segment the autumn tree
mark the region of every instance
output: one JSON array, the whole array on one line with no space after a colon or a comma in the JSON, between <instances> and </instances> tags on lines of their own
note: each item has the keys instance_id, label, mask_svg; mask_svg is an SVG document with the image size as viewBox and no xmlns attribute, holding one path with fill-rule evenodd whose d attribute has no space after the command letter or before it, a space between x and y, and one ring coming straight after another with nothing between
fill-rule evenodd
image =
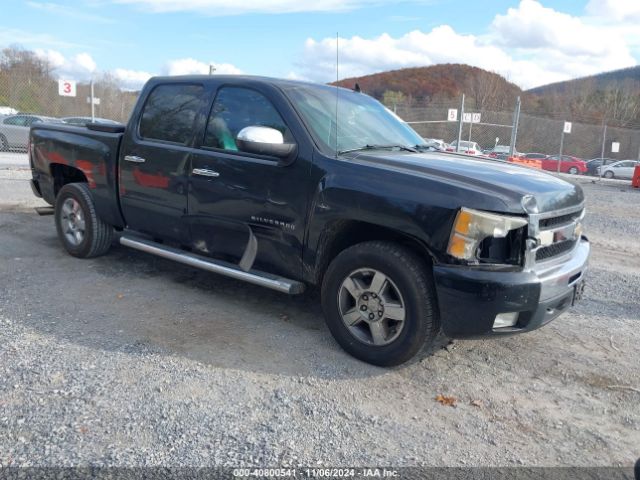
<instances>
[{"instance_id":1,"label":"autumn tree","mask_svg":"<svg viewBox=\"0 0 640 480\"><path fill-rule=\"evenodd\" d=\"M395 112L398 106L406 102L406 97L404 93L399 91L386 90L383 95L382 102L385 106L391 108Z\"/></svg>"}]
</instances>

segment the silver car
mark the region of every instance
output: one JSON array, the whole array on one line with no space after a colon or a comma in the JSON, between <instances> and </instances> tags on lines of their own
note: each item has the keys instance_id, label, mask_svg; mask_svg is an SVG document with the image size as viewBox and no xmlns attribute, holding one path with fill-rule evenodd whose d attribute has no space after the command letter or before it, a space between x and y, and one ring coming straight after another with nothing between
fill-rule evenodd
<instances>
[{"instance_id":1,"label":"silver car","mask_svg":"<svg viewBox=\"0 0 640 480\"><path fill-rule=\"evenodd\" d=\"M28 114L19 114L0 117L0 151L15 150L24 150L27 148L30 126L35 123L48 122L53 122L58 123L61 121L55 118Z\"/></svg>"},{"instance_id":2,"label":"silver car","mask_svg":"<svg viewBox=\"0 0 640 480\"><path fill-rule=\"evenodd\" d=\"M640 161L630 160L623 160L607 165L603 167L598 167L598 173L604 177L609 179L614 178L632 179L634 174L635 167L640 165Z\"/></svg>"}]
</instances>

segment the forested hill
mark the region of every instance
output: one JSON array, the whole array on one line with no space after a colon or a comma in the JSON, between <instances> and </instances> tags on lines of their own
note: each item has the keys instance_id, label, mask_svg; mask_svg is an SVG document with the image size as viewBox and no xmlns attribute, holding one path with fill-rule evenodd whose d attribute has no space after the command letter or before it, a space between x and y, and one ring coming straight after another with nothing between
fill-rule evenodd
<instances>
[{"instance_id":1,"label":"forested hill","mask_svg":"<svg viewBox=\"0 0 640 480\"><path fill-rule=\"evenodd\" d=\"M363 91L391 106L402 105L411 106L444 105L456 106L462 93L466 95L468 105L475 109L509 112L513 110L517 96L521 96L523 103L523 111L529 114L596 124L605 122L611 125L634 128L640 128L640 66L547 85L525 91L500 75L475 67L459 64L442 64L425 67L408 68L341 80L338 85L352 89L357 83Z\"/></svg>"},{"instance_id":2,"label":"forested hill","mask_svg":"<svg viewBox=\"0 0 640 480\"><path fill-rule=\"evenodd\" d=\"M458 97L464 92L487 106L498 108L505 107L509 104L513 105L515 98L523 92L520 88L499 75L479 68L461 64L441 64L432 66L401 69L341 80L338 85L348 88L353 88L357 82L363 91L383 101L385 94L408 100L420 101L427 99L433 101L443 100Z\"/></svg>"},{"instance_id":3,"label":"forested hill","mask_svg":"<svg viewBox=\"0 0 640 480\"><path fill-rule=\"evenodd\" d=\"M602 90L609 88L615 84L619 84L636 83L640 85L640 66L600 73L596 75L545 85L528 90L527 93L537 95L564 94L582 90L586 85Z\"/></svg>"}]
</instances>

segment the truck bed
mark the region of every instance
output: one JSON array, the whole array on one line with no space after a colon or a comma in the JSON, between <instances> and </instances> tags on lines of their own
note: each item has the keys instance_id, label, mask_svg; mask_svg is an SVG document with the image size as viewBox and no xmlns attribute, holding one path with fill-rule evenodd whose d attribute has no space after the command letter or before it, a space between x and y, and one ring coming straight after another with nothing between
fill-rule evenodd
<instances>
[{"instance_id":1,"label":"truck bed","mask_svg":"<svg viewBox=\"0 0 640 480\"><path fill-rule=\"evenodd\" d=\"M33 174L34 190L41 195L44 200L53 205L56 193L61 185L57 180L64 173L78 175L80 182L83 175L92 192L98 214L108 223L117 227L124 226L118 195L118 158L124 130L124 126L110 126L106 128L99 126L86 127L45 123L32 126L30 134L29 157Z\"/></svg>"}]
</instances>

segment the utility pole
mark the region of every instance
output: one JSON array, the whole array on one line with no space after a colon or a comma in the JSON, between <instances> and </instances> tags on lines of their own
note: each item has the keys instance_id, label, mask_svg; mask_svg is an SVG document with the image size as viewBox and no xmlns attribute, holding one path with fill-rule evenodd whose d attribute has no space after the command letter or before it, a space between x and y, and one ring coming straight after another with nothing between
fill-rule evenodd
<instances>
[{"instance_id":1,"label":"utility pole","mask_svg":"<svg viewBox=\"0 0 640 480\"><path fill-rule=\"evenodd\" d=\"M209 67L209 75L213 75L216 70L215 66L212 64L210 64Z\"/></svg>"},{"instance_id":2,"label":"utility pole","mask_svg":"<svg viewBox=\"0 0 640 480\"><path fill-rule=\"evenodd\" d=\"M606 149L606 141L607 127L606 120L603 119L603 134L602 143L601 154L601 158L600 175L599 173L600 179L602 176L602 171L604 168L604 157Z\"/></svg>"},{"instance_id":3,"label":"utility pole","mask_svg":"<svg viewBox=\"0 0 640 480\"><path fill-rule=\"evenodd\" d=\"M90 84L90 93L91 113L91 122L93 123L95 120L95 105L94 86L94 82L92 77Z\"/></svg>"},{"instance_id":4,"label":"utility pole","mask_svg":"<svg viewBox=\"0 0 640 480\"><path fill-rule=\"evenodd\" d=\"M560 149L559 152L559 158L557 164L557 173L560 173L560 167L562 159L564 143L564 139L565 135L564 128L561 135Z\"/></svg>"},{"instance_id":5,"label":"utility pole","mask_svg":"<svg viewBox=\"0 0 640 480\"><path fill-rule=\"evenodd\" d=\"M518 95L517 99L513 117L513 124L512 128L510 144L509 153L509 157L512 157L516 151L517 136L518 132L519 122L521 107L521 99Z\"/></svg>"},{"instance_id":6,"label":"utility pole","mask_svg":"<svg viewBox=\"0 0 640 480\"><path fill-rule=\"evenodd\" d=\"M465 94L463 93L462 95L460 112L458 128L458 134L457 139L456 152L460 152L460 146L462 135L463 122L464 112Z\"/></svg>"}]
</instances>

